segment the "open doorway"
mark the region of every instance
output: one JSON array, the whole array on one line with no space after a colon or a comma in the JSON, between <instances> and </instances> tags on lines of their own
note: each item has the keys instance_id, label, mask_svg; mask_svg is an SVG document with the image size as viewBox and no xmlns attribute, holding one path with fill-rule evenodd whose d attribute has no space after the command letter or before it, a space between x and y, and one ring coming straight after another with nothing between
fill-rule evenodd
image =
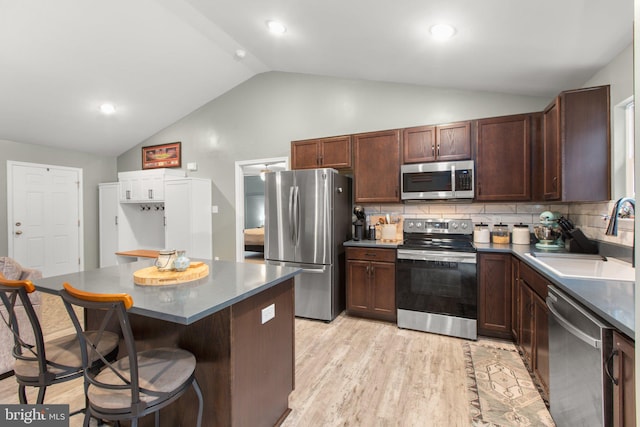
<instances>
[{"instance_id":1,"label":"open doorway","mask_svg":"<svg viewBox=\"0 0 640 427\"><path fill-rule=\"evenodd\" d=\"M236 260L240 262L264 262L264 222L265 218L264 203L264 177L265 173L289 169L289 161L288 157L274 158L236 161L235 171L236 213Z\"/></svg>"}]
</instances>

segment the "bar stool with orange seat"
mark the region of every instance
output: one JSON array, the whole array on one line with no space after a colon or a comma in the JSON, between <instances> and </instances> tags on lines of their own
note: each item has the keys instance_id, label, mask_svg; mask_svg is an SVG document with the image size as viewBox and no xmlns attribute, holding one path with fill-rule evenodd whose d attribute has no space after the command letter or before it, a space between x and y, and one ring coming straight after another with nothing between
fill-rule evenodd
<instances>
[{"instance_id":1,"label":"bar stool with orange seat","mask_svg":"<svg viewBox=\"0 0 640 427\"><path fill-rule=\"evenodd\" d=\"M176 400L192 386L200 402L196 424L200 426L202 421L203 403L202 395L195 377L196 360L194 354L182 349L164 347L137 352L127 310L134 305L131 296L125 293L113 294L92 293L73 288L69 283L64 283L61 296L76 328L79 339L83 342L83 364L91 359L94 351L100 344L101 333L115 319L123 336L126 355L111 363L98 373L85 369L85 393L88 401L84 425L88 427L90 416L112 421L130 420L132 427L138 426L138 419L148 414L155 413L156 426L159 425L159 411ZM77 306L90 310L103 310L104 315L98 335L88 335L82 327L72 306Z\"/></svg>"},{"instance_id":2,"label":"bar stool with orange seat","mask_svg":"<svg viewBox=\"0 0 640 427\"><path fill-rule=\"evenodd\" d=\"M15 359L14 374L19 386L19 401L23 404L27 404L26 390L27 386L39 388L36 404L43 404L45 393L48 386L81 377L83 372L82 353L76 334L71 334L47 341L44 340L41 325L28 295L36 290L32 282L28 280L8 280L0 273L0 296L7 313L0 312L3 321L11 331L14 341L12 352ZM117 354L119 338L116 334L110 332L103 335L98 351L108 359L114 359ZM94 357L86 365L95 370L103 364L101 359ZM88 332L93 336L95 332Z\"/></svg>"}]
</instances>

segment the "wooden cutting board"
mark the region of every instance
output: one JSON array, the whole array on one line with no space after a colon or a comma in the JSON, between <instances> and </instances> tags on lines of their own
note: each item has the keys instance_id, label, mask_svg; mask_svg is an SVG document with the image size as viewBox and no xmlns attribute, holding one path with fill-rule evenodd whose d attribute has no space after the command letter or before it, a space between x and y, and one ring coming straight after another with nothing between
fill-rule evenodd
<instances>
[{"instance_id":1,"label":"wooden cutting board","mask_svg":"<svg viewBox=\"0 0 640 427\"><path fill-rule=\"evenodd\" d=\"M134 274L134 283L139 285L150 286L174 285L194 281L206 276L209 274L209 269L207 264L203 262L192 262L187 270L181 272L177 271L160 271L157 267L153 266L138 270Z\"/></svg>"}]
</instances>

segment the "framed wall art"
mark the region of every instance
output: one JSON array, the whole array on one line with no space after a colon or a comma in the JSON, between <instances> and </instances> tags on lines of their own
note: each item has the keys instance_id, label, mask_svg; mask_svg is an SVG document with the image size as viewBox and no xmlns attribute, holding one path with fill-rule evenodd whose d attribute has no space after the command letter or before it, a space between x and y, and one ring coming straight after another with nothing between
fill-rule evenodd
<instances>
[{"instance_id":1,"label":"framed wall art","mask_svg":"<svg viewBox=\"0 0 640 427\"><path fill-rule=\"evenodd\" d=\"M142 169L168 168L181 167L181 142L175 142L166 144L152 146L142 147Z\"/></svg>"}]
</instances>

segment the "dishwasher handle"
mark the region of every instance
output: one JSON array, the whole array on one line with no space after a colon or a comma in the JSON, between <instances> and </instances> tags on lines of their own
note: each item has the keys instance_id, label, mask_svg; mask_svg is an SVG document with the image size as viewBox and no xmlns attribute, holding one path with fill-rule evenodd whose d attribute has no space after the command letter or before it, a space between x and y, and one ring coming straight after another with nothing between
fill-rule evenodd
<instances>
[{"instance_id":1,"label":"dishwasher handle","mask_svg":"<svg viewBox=\"0 0 640 427\"><path fill-rule=\"evenodd\" d=\"M594 348L599 349L602 347L602 341L591 336L587 334L574 325L565 318L557 311L552 302L551 294L549 295L546 302L549 310L556 320L560 325L562 327L577 338Z\"/></svg>"}]
</instances>

